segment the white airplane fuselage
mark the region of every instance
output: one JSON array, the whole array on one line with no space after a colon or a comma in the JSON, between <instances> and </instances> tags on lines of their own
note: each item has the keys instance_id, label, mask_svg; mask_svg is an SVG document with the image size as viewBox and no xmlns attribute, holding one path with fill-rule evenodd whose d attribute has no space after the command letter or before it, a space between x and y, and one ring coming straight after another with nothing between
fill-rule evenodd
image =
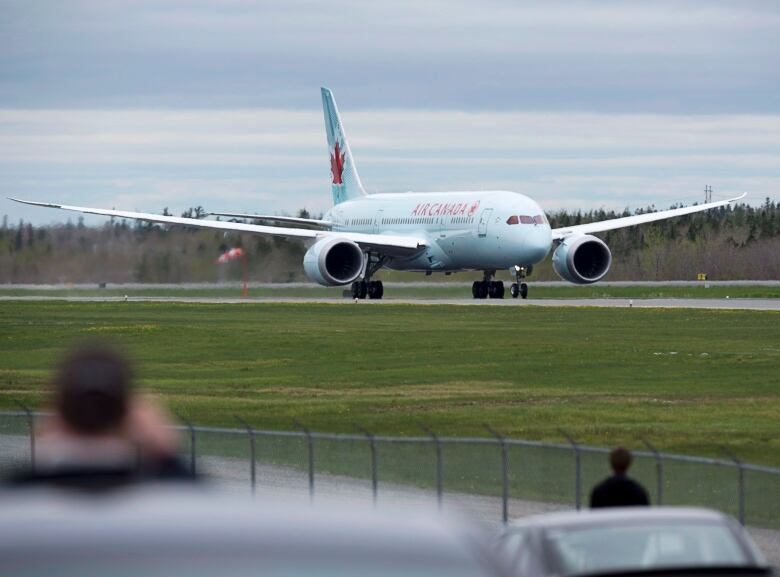
<instances>
[{"instance_id":1,"label":"white airplane fuselage","mask_svg":"<svg viewBox=\"0 0 780 577\"><path fill-rule=\"evenodd\" d=\"M374 194L338 204L324 215L324 219L333 222L332 231L374 234L410 235L427 238L426 247L415 255L402 257L389 257L384 266L397 270L426 271L495 270L534 265L545 259L552 245L551 229L542 209L534 200L522 194L506 191L475 191L477 192L403 193Z\"/></svg>"}]
</instances>

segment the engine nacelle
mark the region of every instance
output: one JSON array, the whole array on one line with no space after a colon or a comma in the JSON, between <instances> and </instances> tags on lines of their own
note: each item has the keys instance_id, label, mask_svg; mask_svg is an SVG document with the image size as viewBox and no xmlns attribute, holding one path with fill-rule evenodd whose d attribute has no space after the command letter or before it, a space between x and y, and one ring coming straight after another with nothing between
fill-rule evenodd
<instances>
[{"instance_id":1,"label":"engine nacelle","mask_svg":"<svg viewBox=\"0 0 780 577\"><path fill-rule=\"evenodd\" d=\"M305 254L303 264L306 275L313 281L325 286L333 286L350 284L360 276L364 266L364 256L362 251L356 243L347 239L335 237L329 237L320 240L310 247Z\"/></svg>"},{"instance_id":2,"label":"engine nacelle","mask_svg":"<svg viewBox=\"0 0 780 577\"><path fill-rule=\"evenodd\" d=\"M552 260L554 270L562 279L577 284L589 284L597 282L604 277L610 268L612 257L608 246L599 238L589 235L581 235L568 238L561 242L554 252Z\"/></svg>"}]
</instances>

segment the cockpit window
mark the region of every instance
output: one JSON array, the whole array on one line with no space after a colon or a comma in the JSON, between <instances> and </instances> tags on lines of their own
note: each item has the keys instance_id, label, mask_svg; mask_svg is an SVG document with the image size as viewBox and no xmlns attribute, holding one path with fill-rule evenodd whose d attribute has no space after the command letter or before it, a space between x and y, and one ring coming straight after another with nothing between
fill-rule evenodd
<instances>
[{"instance_id":1,"label":"cockpit window","mask_svg":"<svg viewBox=\"0 0 780 577\"><path fill-rule=\"evenodd\" d=\"M513 215L508 218L506 222L508 225L523 224L544 224L547 222L544 215L529 216L530 215Z\"/></svg>"}]
</instances>

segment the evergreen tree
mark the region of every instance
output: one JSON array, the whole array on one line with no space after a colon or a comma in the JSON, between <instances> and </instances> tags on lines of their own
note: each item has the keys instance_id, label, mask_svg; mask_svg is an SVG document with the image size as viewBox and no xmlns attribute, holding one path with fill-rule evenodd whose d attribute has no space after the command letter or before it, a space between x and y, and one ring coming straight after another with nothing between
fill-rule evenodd
<instances>
[{"instance_id":1,"label":"evergreen tree","mask_svg":"<svg viewBox=\"0 0 780 577\"><path fill-rule=\"evenodd\" d=\"M23 235L24 223L20 219L19 224L14 240L14 251L18 253L18 252L22 250L23 246Z\"/></svg>"}]
</instances>

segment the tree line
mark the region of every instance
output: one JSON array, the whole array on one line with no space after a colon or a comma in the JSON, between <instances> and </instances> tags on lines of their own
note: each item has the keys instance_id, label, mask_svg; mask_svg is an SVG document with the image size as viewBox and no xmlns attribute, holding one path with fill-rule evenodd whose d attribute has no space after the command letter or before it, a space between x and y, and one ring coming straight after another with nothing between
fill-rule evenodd
<instances>
[{"instance_id":1,"label":"tree line","mask_svg":"<svg viewBox=\"0 0 780 577\"><path fill-rule=\"evenodd\" d=\"M307 246L298 240L158 225L153 223L112 219L97 227L85 226L82 218L59 225L37 226L21 221L11 224L6 214L0 227L0 283L170 283L239 280L242 275L242 263L216 264L217 257L230 248L242 247L248 256L249 279L258 282L289 282L306 280L301 264ZM761 206L738 204L705 212L600 234L613 252L613 265L607 280L690 280L703 271L713 280L779 279L780 274L780 205L768 198ZM553 227L568 226L653 211L652 207L636 211L558 211L548 215ZM531 277L536 280L557 280L548 261L537 266ZM192 207L181 215L201 219L206 214L202 207ZM301 209L297 216L310 217L308 211Z\"/></svg>"}]
</instances>

